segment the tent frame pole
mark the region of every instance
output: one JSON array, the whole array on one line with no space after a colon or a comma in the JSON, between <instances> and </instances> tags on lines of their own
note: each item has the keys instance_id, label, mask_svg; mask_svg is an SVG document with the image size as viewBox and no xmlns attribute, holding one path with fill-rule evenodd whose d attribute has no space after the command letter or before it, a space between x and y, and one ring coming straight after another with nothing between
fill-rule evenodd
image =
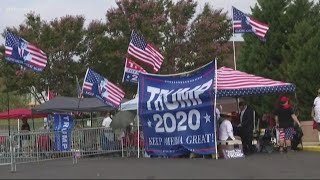
<instances>
[{"instance_id":1,"label":"tent frame pole","mask_svg":"<svg viewBox=\"0 0 320 180\"><path fill-rule=\"evenodd\" d=\"M8 129L9 137L11 135L11 131L10 116L10 112L9 114L10 106L10 98L9 93L8 80L8 76L6 79L6 84L7 94L6 92L7 96L7 103L8 117Z\"/></svg>"},{"instance_id":2,"label":"tent frame pole","mask_svg":"<svg viewBox=\"0 0 320 180\"><path fill-rule=\"evenodd\" d=\"M138 136L137 138L138 146L137 144L138 150L137 157L140 158L140 124L139 111L138 106L139 108L139 101L138 99L137 108L137 131L138 129L137 136ZM137 93L138 95L139 93L139 84L138 82Z\"/></svg>"},{"instance_id":3,"label":"tent frame pole","mask_svg":"<svg viewBox=\"0 0 320 180\"><path fill-rule=\"evenodd\" d=\"M215 57L215 81L214 81L215 83L214 88L215 86L214 91L215 91L214 96L214 107L213 111L214 115L214 129L215 145L215 158L218 159L218 155L217 134L217 122L216 111L215 107L216 109L217 93L217 79L218 81L217 72L217 60Z\"/></svg>"}]
</instances>

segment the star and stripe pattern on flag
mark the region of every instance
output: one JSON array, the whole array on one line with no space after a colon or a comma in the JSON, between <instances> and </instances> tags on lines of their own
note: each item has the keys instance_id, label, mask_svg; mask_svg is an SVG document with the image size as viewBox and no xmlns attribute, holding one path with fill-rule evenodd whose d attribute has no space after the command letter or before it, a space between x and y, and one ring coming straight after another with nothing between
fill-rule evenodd
<instances>
[{"instance_id":1,"label":"star and stripe pattern on flag","mask_svg":"<svg viewBox=\"0 0 320 180\"><path fill-rule=\"evenodd\" d=\"M133 83L137 84L138 82L139 73L141 72L146 73L146 71L139 65L130 59L128 58L126 58L126 60L125 64L123 77L122 82L126 82Z\"/></svg>"},{"instance_id":2,"label":"star and stripe pattern on flag","mask_svg":"<svg viewBox=\"0 0 320 180\"><path fill-rule=\"evenodd\" d=\"M295 87L293 84L274 80L258 76L235 70L226 67L222 67L217 70L217 95L220 97L241 96L262 94L286 92L295 92Z\"/></svg>"},{"instance_id":3,"label":"star and stripe pattern on flag","mask_svg":"<svg viewBox=\"0 0 320 180\"><path fill-rule=\"evenodd\" d=\"M23 65L34 70L35 71L41 71L46 67L47 63L47 56L43 51L20 37L15 35L7 30L5 40L5 59L10 62Z\"/></svg>"},{"instance_id":4,"label":"star and stripe pattern on flag","mask_svg":"<svg viewBox=\"0 0 320 180\"><path fill-rule=\"evenodd\" d=\"M234 7L232 7L233 15L233 21L234 33L246 33L251 32L255 33L258 37L263 38L264 38L269 28L267 24L260 22L257 20L247 15L241 11Z\"/></svg>"},{"instance_id":5,"label":"star and stripe pattern on flag","mask_svg":"<svg viewBox=\"0 0 320 180\"><path fill-rule=\"evenodd\" d=\"M108 80L99 74L88 68L85 76L83 85L82 89L82 93L85 94L96 97L105 103L112 106L116 108L119 108L121 102L125 94L124 91Z\"/></svg>"},{"instance_id":6,"label":"star and stripe pattern on flag","mask_svg":"<svg viewBox=\"0 0 320 180\"><path fill-rule=\"evenodd\" d=\"M152 67L155 72L157 72L160 68L162 64L164 58L160 52L143 38L143 37L138 35L135 31L132 31L131 38L128 49L128 54L139 60L148 65Z\"/></svg>"}]
</instances>

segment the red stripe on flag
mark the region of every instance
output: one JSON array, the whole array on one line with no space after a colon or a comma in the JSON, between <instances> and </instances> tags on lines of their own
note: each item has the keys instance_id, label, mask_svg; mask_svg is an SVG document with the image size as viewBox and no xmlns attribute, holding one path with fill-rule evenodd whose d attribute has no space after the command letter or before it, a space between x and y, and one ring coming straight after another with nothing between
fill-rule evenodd
<instances>
[{"instance_id":1,"label":"red stripe on flag","mask_svg":"<svg viewBox=\"0 0 320 180\"><path fill-rule=\"evenodd\" d=\"M129 55L130 55L147 64L150 66L154 67L153 60L150 60L148 56L145 52L145 51L142 50L136 47L130 43L128 51Z\"/></svg>"},{"instance_id":2,"label":"red stripe on flag","mask_svg":"<svg viewBox=\"0 0 320 180\"><path fill-rule=\"evenodd\" d=\"M284 82L272 80L270 79L252 75L244 72L234 70L230 68L222 67L217 70L218 80L217 85L218 90L238 89L247 88L265 87L280 86L285 86L289 84Z\"/></svg>"}]
</instances>

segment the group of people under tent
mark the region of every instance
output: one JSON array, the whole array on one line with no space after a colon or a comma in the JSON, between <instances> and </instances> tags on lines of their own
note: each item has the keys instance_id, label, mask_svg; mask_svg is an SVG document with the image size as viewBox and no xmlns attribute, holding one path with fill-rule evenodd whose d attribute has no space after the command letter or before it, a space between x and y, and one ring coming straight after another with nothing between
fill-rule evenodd
<instances>
[{"instance_id":1,"label":"group of people under tent","mask_svg":"<svg viewBox=\"0 0 320 180\"><path fill-rule=\"evenodd\" d=\"M221 116L218 119L218 137L219 141L241 141L244 154L247 155L254 153L256 150L256 146L253 145L254 134L255 112L245 101L240 101L238 105L239 105L239 114L238 112L239 123L234 123L234 114L230 113L221 113L217 110L218 117ZM301 127L300 121L298 119L295 113L293 106L289 102L289 98L286 96L281 96L279 100L280 106L273 112L274 114L275 126L278 131L279 135L279 151L280 153L292 151L291 146L291 142L294 136L295 132L295 127ZM320 96L319 98L319 106L320 104Z\"/></svg>"}]
</instances>

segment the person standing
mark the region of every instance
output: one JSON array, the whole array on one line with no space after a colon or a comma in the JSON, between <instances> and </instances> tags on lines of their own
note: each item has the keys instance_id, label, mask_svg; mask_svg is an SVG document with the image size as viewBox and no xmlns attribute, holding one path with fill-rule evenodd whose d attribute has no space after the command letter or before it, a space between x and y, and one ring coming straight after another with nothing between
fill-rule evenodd
<instances>
[{"instance_id":1,"label":"person standing","mask_svg":"<svg viewBox=\"0 0 320 180\"><path fill-rule=\"evenodd\" d=\"M30 127L28 123L28 119L26 117L22 117L22 123L23 123L21 127L21 145L23 152L29 153L26 155L29 155L30 151L29 146L30 148L30 135L28 134L30 131Z\"/></svg>"},{"instance_id":2,"label":"person standing","mask_svg":"<svg viewBox=\"0 0 320 180\"><path fill-rule=\"evenodd\" d=\"M279 129L279 139L280 147L279 151L282 153L285 149L288 153L288 151L291 151L291 140L293 139L294 131L294 122L300 127L301 127L300 123L298 119L293 110L292 105L289 104L289 98L286 96L282 96L280 99L281 106L275 111L275 117L276 125Z\"/></svg>"},{"instance_id":3,"label":"person standing","mask_svg":"<svg viewBox=\"0 0 320 180\"><path fill-rule=\"evenodd\" d=\"M240 135L242 143L243 149L244 154L247 155L251 153L253 153L253 148L252 144L253 136L253 132L254 124L253 126L255 116L254 111L254 110L249 107L244 101L240 101L242 102L239 102L240 114L240 123L238 126L240 129Z\"/></svg>"},{"instance_id":4,"label":"person standing","mask_svg":"<svg viewBox=\"0 0 320 180\"><path fill-rule=\"evenodd\" d=\"M107 112L106 115L107 116L103 119L102 126L106 128L110 128L110 125L112 121L111 117L111 113L109 112Z\"/></svg>"},{"instance_id":5,"label":"person standing","mask_svg":"<svg viewBox=\"0 0 320 180\"><path fill-rule=\"evenodd\" d=\"M320 143L320 89L318 89L318 94L316 98L314 99L313 108L312 106L311 116L315 122L313 123L316 123L316 128L318 131L318 135L319 141Z\"/></svg>"},{"instance_id":6,"label":"person standing","mask_svg":"<svg viewBox=\"0 0 320 180\"><path fill-rule=\"evenodd\" d=\"M24 132L29 132L30 130L30 125L28 123L28 119L26 117L22 117L22 121L23 123L21 127L21 131Z\"/></svg>"},{"instance_id":7,"label":"person standing","mask_svg":"<svg viewBox=\"0 0 320 180\"><path fill-rule=\"evenodd\" d=\"M114 133L111 127L111 125L110 127L112 121L111 114L112 113L108 112L107 111L106 116L103 120L102 125L105 129L104 130L104 136L102 141L103 149L104 150L110 149L109 150L113 148L114 136L115 138Z\"/></svg>"}]
</instances>

